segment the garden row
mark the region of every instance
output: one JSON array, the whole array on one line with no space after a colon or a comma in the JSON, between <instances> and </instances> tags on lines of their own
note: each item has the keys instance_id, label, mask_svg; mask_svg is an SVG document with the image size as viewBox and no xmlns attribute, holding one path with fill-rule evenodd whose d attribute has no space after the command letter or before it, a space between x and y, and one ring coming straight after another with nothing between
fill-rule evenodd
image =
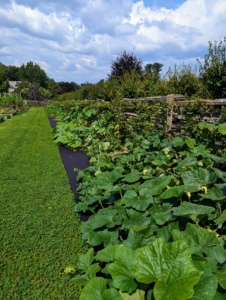
<instances>
[{"instance_id":1,"label":"garden row","mask_svg":"<svg viewBox=\"0 0 226 300\"><path fill-rule=\"evenodd\" d=\"M76 272L72 266L64 270L72 275L75 283L84 287L79 300L95 299L138 300L164 299L173 300L193 299L208 300L220 300L226 298L226 233L225 229L226 215L226 163L225 144L226 126L223 113L219 124L209 124L198 120L207 109L198 103L183 109L184 126L175 133L165 131L165 116L168 108L165 103L154 104L150 109L146 104L115 101L109 103L92 101L55 103L49 107L49 112L62 121L58 123L54 136L56 142L75 149L83 148L87 150L90 157L90 167L82 171L78 170L81 183L77 191L81 200L74 209L78 213L90 213L90 218L81 227L83 239L91 247L86 254L81 255L77 267L81 272ZM139 113L139 119L125 113L129 111Z\"/></svg>"}]
</instances>

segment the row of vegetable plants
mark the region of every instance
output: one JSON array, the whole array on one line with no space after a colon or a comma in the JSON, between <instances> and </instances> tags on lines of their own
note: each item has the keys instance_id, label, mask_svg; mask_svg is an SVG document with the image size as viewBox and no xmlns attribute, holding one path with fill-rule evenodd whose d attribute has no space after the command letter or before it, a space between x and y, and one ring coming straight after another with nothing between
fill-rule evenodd
<instances>
[{"instance_id":1,"label":"row of vegetable plants","mask_svg":"<svg viewBox=\"0 0 226 300\"><path fill-rule=\"evenodd\" d=\"M191 116L184 125L181 133L165 132L165 116L167 108L164 103L156 104L152 107L139 103L124 103L117 101L111 103L85 102L58 104L49 107L48 112L61 119L57 126L54 136L56 142L74 149L82 148L87 150L90 157L90 167L84 170L78 170L78 178L81 182L77 191L80 201L75 208L76 213L89 213L90 217L81 227L83 238L90 246L88 252L80 256L78 264L79 274L75 273L73 266L69 266L64 270L71 275L76 284L83 286L80 300L94 299L139 300L185 299L220 300L226 298L226 233L225 229L226 215L226 161L225 146L226 124L210 124L203 122L197 122L197 116L191 114L191 110L201 109L195 106L184 109L184 120ZM131 110L139 114L139 118L134 118L127 114Z\"/></svg>"}]
</instances>

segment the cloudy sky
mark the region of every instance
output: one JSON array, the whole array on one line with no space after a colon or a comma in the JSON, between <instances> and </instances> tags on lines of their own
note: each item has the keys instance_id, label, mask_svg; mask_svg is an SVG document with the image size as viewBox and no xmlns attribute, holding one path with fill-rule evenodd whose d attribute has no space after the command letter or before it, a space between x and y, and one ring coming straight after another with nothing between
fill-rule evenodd
<instances>
[{"instance_id":1,"label":"cloudy sky","mask_svg":"<svg viewBox=\"0 0 226 300\"><path fill-rule=\"evenodd\" d=\"M144 64L156 62L162 63L165 69L176 64L189 63L196 64L196 58L203 58L207 52L209 40L213 41L218 40L226 36L226 0L146 0L142 1L132 0L32 0L0 0L0 62L7 65L20 65L32 61L40 65L46 72L49 77L59 81L73 81L79 83L90 82L94 83L102 79L106 79L107 75L110 71L111 61L125 50L143 60Z\"/></svg>"}]
</instances>

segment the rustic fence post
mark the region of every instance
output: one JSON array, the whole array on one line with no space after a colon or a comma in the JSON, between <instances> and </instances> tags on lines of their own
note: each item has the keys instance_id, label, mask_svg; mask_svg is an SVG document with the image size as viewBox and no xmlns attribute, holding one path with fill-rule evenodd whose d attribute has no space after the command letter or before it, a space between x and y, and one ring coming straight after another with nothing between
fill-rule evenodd
<instances>
[{"instance_id":1,"label":"rustic fence post","mask_svg":"<svg viewBox=\"0 0 226 300\"><path fill-rule=\"evenodd\" d=\"M167 130L171 130L172 126L173 118L174 100L174 95L172 94L168 95L167 96L167 107L168 105L167 114Z\"/></svg>"}]
</instances>

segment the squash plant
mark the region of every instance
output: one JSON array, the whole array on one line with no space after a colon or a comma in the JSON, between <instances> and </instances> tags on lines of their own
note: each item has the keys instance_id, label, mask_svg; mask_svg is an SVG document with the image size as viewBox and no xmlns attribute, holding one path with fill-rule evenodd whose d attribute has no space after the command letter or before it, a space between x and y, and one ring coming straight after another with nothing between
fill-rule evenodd
<instances>
[{"instance_id":1,"label":"squash plant","mask_svg":"<svg viewBox=\"0 0 226 300\"><path fill-rule=\"evenodd\" d=\"M59 143L68 130L80 143L88 149L90 157L90 167L77 173L81 183L77 191L80 201L75 208L76 213L90 212L91 216L81 227L83 239L91 246L86 254L81 255L78 264L79 274L74 274L73 268L66 268L64 272L73 274L73 281L83 287L80 300L91 299L123 299L134 300L191 299L218 300L226 298L226 225L226 177L225 172L226 160L224 136L226 132L224 124L218 125L198 124L196 136L194 131L192 138L187 135L166 139L162 133L158 133L153 129L151 135L144 126L132 136L122 137L120 131L116 137L117 128L113 117L108 110L96 120L99 110L92 107L69 114L65 124L59 124L56 136ZM214 147L210 140L215 140ZM121 136L124 143L120 145ZM67 140L64 144L71 146Z\"/></svg>"},{"instance_id":2,"label":"squash plant","mask_svg":"<svg viewBox=\"0 0 226 300\"><path fill-rule=\"evenodd\" d=\"M212 153L210 149L194 140L189 138L177 137L170 141L162 139L158 135L150 136L140 141L140 147L133 147L132 143L128 141L126 153L120 154L109 154L96 161L87 169L79 172L79 179L83 179L78 190L81 202L76 205L76 212L91 211L92 215L87 222L83 223L81 230L84 238L92 247L87 255L93 252L90 264L87 269L81 268L81 273L76 275L74 279L76 283L85 286L81 295L81 299L88 299L88 295L98 293L97 299L137 299L220 299L225 296L226 288L226 273L225 228L226 216L225 212L226 178L224 171L226 160L226 155L218 156ZM96 253L96 246L105 247Z\"/></svg>"}]
</instances>

